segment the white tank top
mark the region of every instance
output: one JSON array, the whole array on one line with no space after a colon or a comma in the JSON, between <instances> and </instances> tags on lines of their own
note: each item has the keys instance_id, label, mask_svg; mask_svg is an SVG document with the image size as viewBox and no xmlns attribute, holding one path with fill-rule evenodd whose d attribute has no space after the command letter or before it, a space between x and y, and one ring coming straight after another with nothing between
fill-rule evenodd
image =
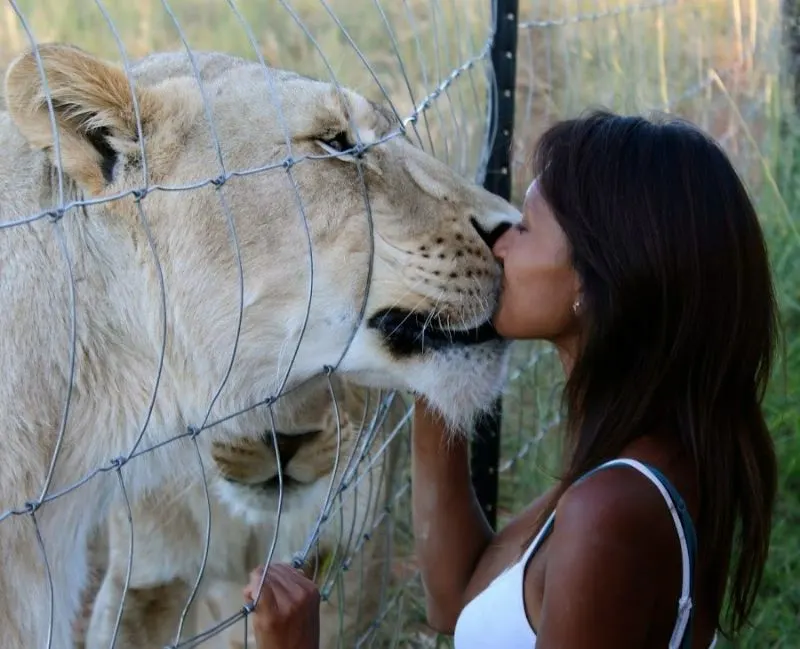
<instances>
[{"instance_id":1,"label":"white tank top","mask_svg":"<svg viewBox=\"0 0 800 649\"><path fill-rule=\"evenodd\" d=\"M536 649L536 635L528 621L524 603L524 573L527 563L552 529L555 517L555 510L547 520L522 557L494 579L488 586L463 608L456 623L454 638L454 649ZM612 466L625 465L635 468L649 479L657 488L667 503L679 538L682 558L682 584L676 622L668 649L686 648L691 644L690 633L686 633L690 618L692 603L693 562L695 551L694 529L682 500L670 483L658 471L632 459L620 458L603 464L580 478L584 479L594 472ZM717 640L716 633L709 649L714 649Z\"/></svg>"}]
</instances>

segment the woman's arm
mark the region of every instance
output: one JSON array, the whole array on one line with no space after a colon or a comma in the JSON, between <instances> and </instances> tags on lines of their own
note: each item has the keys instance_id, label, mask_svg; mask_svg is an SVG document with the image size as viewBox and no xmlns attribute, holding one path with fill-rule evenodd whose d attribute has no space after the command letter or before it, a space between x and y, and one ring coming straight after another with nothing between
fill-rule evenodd
<instances>
[{"instance_id":1,"label":"woman's arm","mask_svg":"<svg viewBox=\"0 0 800 649\"><path fill-rule=\"evenodd\" d=\"M443 420L419 397L415 403L414 423L412 437L412 502L415 549L425 587L428 623L441 633L452 633L457 619L465 603L465 592L478 562L494 535L479 505L471 482L467 441L462 435L456 438L447 434Z\"/></svg>"}]
</instances>

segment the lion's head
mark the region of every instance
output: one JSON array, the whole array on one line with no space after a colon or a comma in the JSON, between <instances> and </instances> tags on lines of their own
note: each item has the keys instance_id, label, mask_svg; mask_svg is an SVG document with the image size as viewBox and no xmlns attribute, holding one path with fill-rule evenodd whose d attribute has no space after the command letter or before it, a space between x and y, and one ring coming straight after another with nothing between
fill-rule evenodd
<instances>
[{"instance_id":1,"label":"lion's head","mask_svg":"<svg viewBox=\"0 0 800 649\"><path fill-rule=\"evenodd\" d=\"M161 298L148 235L160 258L166 290L168 334L165 374L188 421L202 417L210 397L227 371L235 341L236 357L218 404L221 415L335 366L363 384L412 390L426 395L452 422L463 424L494 399L501 385L507 347L491 327L502 272L489 247L498 233L519 219L519 210L452 171L413 144L390 111L347 89L222 54L155 54L131 66L131 72L68 45L49 44L16 58L6 73L6 103L13 122L31 146L64 172L74 199L121 198L108 201L90 200L84 211L69 212L95 229L87 242L117 246L104 252L110 263L126 254L141 263L143 280L135 310L142 314L155 351L159 348ZM47 95L51 97L57 141L52 130Z\"/></svg>"}]
</instances>

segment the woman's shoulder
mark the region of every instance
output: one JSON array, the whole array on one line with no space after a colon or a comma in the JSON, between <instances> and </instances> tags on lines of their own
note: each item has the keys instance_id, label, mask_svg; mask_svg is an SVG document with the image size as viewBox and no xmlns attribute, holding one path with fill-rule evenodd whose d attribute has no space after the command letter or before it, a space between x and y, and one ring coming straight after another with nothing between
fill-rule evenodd
<instances>
[{"instance_id":1,"label":"woman's shoulder","mask_svg":"<svg viewBox=\"0 0 800 649\"><path fill-rule=\"evenodd\" d=\"M554 538L572 538L573 543L582 538L589 538L595 551L603 544L616 545L620 543L638 546L643 543L647 546L647 552L643 552L644 558L652 560L660 546L669 552L676 546L678 538L668 504L661 492L649 478L637 469L625 465L604 468L589 475L569 487L558 501L553 532Z\"/></svg>"},{"instance_id":2,"label":"woman's shoulder","mask_svg":"<svg viewBox=\"0 0 800 649\"><path fill-rule=\"evenodd\" d=\"M659 594L653 584L672 582L671 576L681 561L679 539L668 504L654 483L639 471L626 465L596 471L569 487L558 501L547 560L547 574L553 569L568 573L557 576L560 582L574 580L578 583L593 581L635 590L643 585L642 576L649 582L648 593L656 598Z\"/></svg>"},{"instance_id":3,"label":"woman's shoulder","mask_svg":"<svg viewBox=\"0 0 800 649\"><path fill-rule=\"evenodd\" d=\"M662 617L671 623L674 607L662 612L665 595L679 586L674 577L679 574L680 554L677 534L666 502L654 484L638 471L626 466L596 472L568 488L558 502L552 531L549 538L544 577L546 585L542 610L549 611L545 628L558 628L576 642L572 634L587 634L597 646L619 646L620 638L647 637L653 619ZM526 592L533 588L527 581L534 578L529 573L526 577Z\"/></svg>"}]
</instances>

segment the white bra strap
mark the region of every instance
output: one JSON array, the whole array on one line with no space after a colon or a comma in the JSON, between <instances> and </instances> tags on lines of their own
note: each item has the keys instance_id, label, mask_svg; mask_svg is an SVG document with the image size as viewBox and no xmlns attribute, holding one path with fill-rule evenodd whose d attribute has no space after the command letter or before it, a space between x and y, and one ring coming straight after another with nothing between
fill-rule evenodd
<instances>
[{"instance_id":1,"label":"white bra strap","mask_svg":"<svg viewBox=\"0 0 800 649\"><path fill-rule=\"evenodd\" d=\"M519 564L524 567L530 558L543 541L545 536L548 534L553 525L555 517L555 509L547 519L534 539L524 554Z\"/></svg>"},{"instance_id":2,"label":"white bra strap","mask_svg":"<svg viewBox=\"0 0 800 649\"><path fill-rule=\"evenodd\" d=\"M657 488L666 502L670 512L679 538L682 560L682 579L681 596L679 602L678 615L671 639L669 643L669 649L679 649L687 626L692 605L691 596L691 565L687 541L677 508L672 498L660 480L652 471L639 461L627 458L619 458L602 464L598 469L616 465L627 465L637 470L650 480Z\"/></svg>"}]
</instances>

